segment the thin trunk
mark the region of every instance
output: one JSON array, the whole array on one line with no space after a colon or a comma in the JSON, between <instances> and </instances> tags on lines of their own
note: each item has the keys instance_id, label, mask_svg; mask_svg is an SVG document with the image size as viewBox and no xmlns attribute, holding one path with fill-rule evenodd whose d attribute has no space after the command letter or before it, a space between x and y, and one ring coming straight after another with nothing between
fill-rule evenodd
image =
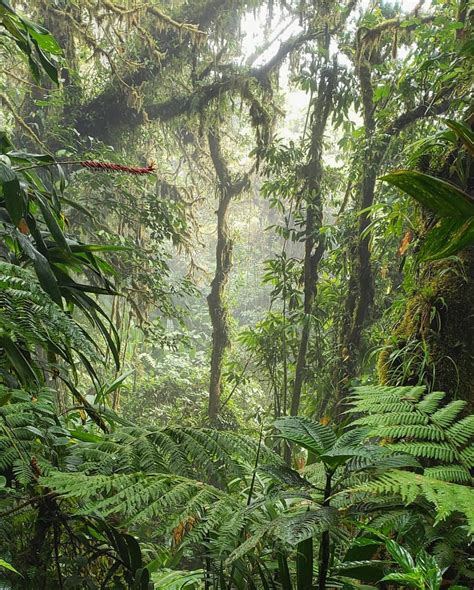
<instances>
[{"instance_id":1,"label":"thin trunk","mask_svg":"<svg viewBox=\"0 0 474 590\"><path fill-rule=\"evenodd\" d=\"M342 329L341 346L341 358L338 377L336 404L340 404L342 399L347 393L347 386L357 370L357 364L363 326L368 315L374 294L373 279L370 260L370 236L367 231L371 221L370 208L374 201L376 180L386 148L385 141L383 145L377 144L376 137L375 105L373 99L373 89L370 63L361 55L358 70L358 75L361 93L363 117L365 133L365 160L362 168L357 209L363 212L358 216L358 224L355 239L356 246L352 252L353 260L345 308L345 318ZM321 408L321 414L325 412L328 399Z\"/></svg>"},{"instance_id":2,"label":"thin trunk","mask_svg":"<svg viewBox=\"0 0 474 590\"><path fill-rule=\"evenodd\" d=\"M323 206L321 190L323 139L326 126L333 102L333 93L336 81L337 67L335 62L331 68L327 67L321 72L317 96L313 107L310 153L310 158L306 168L306 183L305 190L307 197L307 206L305 228L306 235L305 242L304 273L304 319L299 346L293 387L290 414L297 415L299 410L302 390L305 379L305 369L308 346L311 330L311 320L317 288L319 264L324 253L325 247L324 240L320 233L323 220Z\"/></svg>"},{"instance_id":3,"label":"thin trunk","mask_svg":"<svg viewBox=\"0 0 474 590\"><path fill-rule=\"evenodd\" d=\"M38 590L43 590L46 586L48 579L48 566L50 562L53 547L49 541L48 536L54 522L54 515L57 508L55 500L47 496L44 496L38 503L38 513L33 528L33 535L29 545L28 552L25 556L25 562L34 572L34 587Z\"/></svg>"},{"instance_id":4,"label":"thin trunk","mask_svg":"<svg viewBox=\"0 0 474 590\"><path fill-rule=\"evenodd\" d=\"M329 568L330 556L330 536L329 531L324 531L321 537L319 561L318 580L318 590L325 590ZM324 494L323 506L330 506L330 499L332 492L332 473L328 472L326 475L326 482Z\"/></svg>"},{"instance_id":5,"label":"thin trunk","mask_svg":"<svg viewBox=\"0 0 474 590\"><path fill-rule=\"evenodd\" d=\"M233 245L228 226L228 213L231 200L248 186L248 175L233 183L231 175L221 149L219 130L215 127L208 132L208 140L211 156L218 181L218 188L219 202L217 212L217 228L216 265L215 274L211 284L211 291L207 298L210 317L213 330L212 337L211 370L210 376L208 416L211 424L216 424L219 416L222 387L222 369L226 352L230 345L228 314L226 299L227 284L232 265L232 249Z\"/></svg>"}]
</instances>

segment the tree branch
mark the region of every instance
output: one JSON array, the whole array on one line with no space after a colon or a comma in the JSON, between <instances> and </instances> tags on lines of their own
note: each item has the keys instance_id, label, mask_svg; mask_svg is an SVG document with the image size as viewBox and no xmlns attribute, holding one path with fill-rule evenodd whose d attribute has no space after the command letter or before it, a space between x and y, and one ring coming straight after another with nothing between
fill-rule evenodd
<instances>
[{"instance_id":1,"label":"tree branch","mask_svg":"<svg viewBox=\"0 0 474 590\"><path fill-rule=\"evenodd\" d=\"M251 69L230 67L233 73L223 75L220 80L201 87L191 94L183 96L175 96L161 103L145 107L146 113L149 119L158 119L165 122L186 113L190 114L202 111L211 101L228 92L240 90L249 80L253 79L263 84L267 82L269 76L285 59L289 54L298 49L306 42L313 39L320 35L322 31L313 31L300 34L291 38L280 45L279 49L271 59L260 67Z\"/></svg>"},{"instance_id":2,"label":"tree branch","mask_svg":"<svg viewBox=\"0 0 474 590\"><path fill-rule=\"evenodd\" d=\"M452 103L451 99L447 98L438 103L435 103L435 99L429 102L424 102L412 109L403 113L388 125L385 130L385 135L392 137L417 120L428 117L442 114L448 110ZM438 99L444 97L450 93L453 88L449 87L438 94Z\"/></svg>"}]
</instances>

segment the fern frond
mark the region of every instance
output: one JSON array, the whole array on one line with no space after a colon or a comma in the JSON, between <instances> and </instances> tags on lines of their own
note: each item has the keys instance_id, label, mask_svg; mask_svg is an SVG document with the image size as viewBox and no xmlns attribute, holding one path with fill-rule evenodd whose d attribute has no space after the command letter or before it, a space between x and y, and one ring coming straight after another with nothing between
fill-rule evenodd
<instances>
[{"instance_id":1,"label":"fern frond","mask_svg":"<svg viewBox=\"0 0 474 590\"><path fill-rule=\"evenodd\" d=\"M432 414L436 411L438 407L440 402L444 399L446 393L440 392L432 392L425 395L421 401L417 405L418 409L427 414Z\"/></svg>"},{"instance_id":2,"label":"fern frond","mask_svg":"<svg viewBox=\"0 0 474 590\"><path fill-rule=\"evenodd\" d=\"M451 465L447 465L425 468L424 474L428 477L445 481L458 483L471 484L472 482L472 477L469 471L461 465L455 464Z\"/></svg>"},{"instance_id":3,"label":"fern frond","mask_svg":"<svg viewBox=\"0 0 474 590\"><path fill-rule=\"evenodd\" d=\"M429 417L423 414L413 412L413 407L410 405L410 411L394 412L375 414L370 415L351 421L351 425L363 424L369 426L381 426L412 425L416 424L425 425L429 423Z\"/></svg>"},{"instance_id":4,"label":"fern frond","mask_svg":"<svg viewBox=\"0 0 474 590\"><path fill-rule=\"evenodd\" d=\"M324 531L331 530L335 531L339 520L339 514L337 509L333 507L323 507L316 510L307 510L294 515L283 515L273 522L272 532L276 537L289 544L295 546L302 541L317 535Z\"/></svg>"},{"instance_id":5,"label":"fern frond","mask_svg":"<svg viewBox=\"0 0 474 590\"><path fill-rule=\"evenodd\" d=\"M387 445L394 450L413 455L422 458L433 459L447 463L452 463L457 457L456 451L447 442L434 443L422 441L424 442L401 442Z\"/></svg>"},{"instance_id":6,"label":"fern frond","mask_svg":"<svg viewBox=\"0 0 474 590\"><path fill-rule=\"evenodd\" d=\"M447 430L446 435L451 440L455 443L460 446L467 444L474 436L474 415L470 415L461 420L453 425Z\"/></svg>"},{"instance_id":7,"label":"fern frond","mask_svg":"<svg viewBox=\"0 0 474 590\"><path fill-rule=\"evenodd\" d=\"M452 514L458 512L465 516L471 532L474 532L474 489L463 485L442 481L425 476L404 471L397 470L381 476L376 480L358 487L353 491L363 491L370 494L399 494L406 504L411 504L420 496L432 503L436 508L437 513L435 523L442 521Z\"/></svg>"},{"instance_id":8,"label":"fern frond","mask_svg":"<svg viewBox=\"0 0 474 590\"><path fill-rule=\"evenodd\" d=\"M436 411L431 417L432 422L444 428L450 427L454 420L466 405L466 402L462 400L454 400L445 406Z\"/></svg>"},{"instance_id":9,"label":"fern frond","mask_svg":"<svg viewBox=\"0 0 474 590\"><path fill-rule=\"evenodd\" d=\"M414 424L406 425L399 425L387 426L384 428L385 438L390 439L417 439L421 438L427 441L440 441L445 438L442 431L434 428L430 425Z\"/></svg>"},{"instance_id":10,"label":"fern frond","mask_svg":"<svg viewBox=\"0 0 474 590\"><path fill-rule=\"evenodd\" d=\"M364 414L354 422L369 429L369 436L377 438L388 448L395 452L405 453L428 461L432 474L439 474L440 479L447 480L451 474L453 481L469 483L467 475L473 461L472 440L474 436L474 416L469 416L455 423L459 413L465 406L465 402L457 400L440 407L445 395L441 392L426 393L425 387L376 387L366 386L355 389L353 411ZM398 402L405 407L399 411L392 410ZM452 469L455 464L459 464L459 469Z\"/></svg>"},{"instance_id":11,"label":"fern frond","mask_svg":"<svg viewBox=\"0 0 474 590\"><path fill-rule=\"evenodd\" d=\"M91 357L97 356L97 349L82 327L58 306L51 299L41 288L34 274L23 268L0 261L0 327L4 336L13 342L23 342L28 348L36 344L46 346L68 358L71 350L86 354Z\"/></svg>"}]
</instances>

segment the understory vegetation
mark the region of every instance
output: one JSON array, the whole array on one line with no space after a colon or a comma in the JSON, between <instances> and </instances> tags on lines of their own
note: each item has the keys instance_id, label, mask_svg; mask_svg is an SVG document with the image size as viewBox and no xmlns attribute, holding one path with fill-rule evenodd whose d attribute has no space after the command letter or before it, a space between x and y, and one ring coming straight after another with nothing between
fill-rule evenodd
<instances>
[{"instance_id":1,"label":"understory vegetation","mask_svg":"<svg viewBox=\"0 0 474 590\"><path fill-rule=\"evenodd\" d=\"M474 528L474 215L473 6L466 0L143 0L0 0L0 588L7 590L99 589L172 590L397 590L468 590L474 587L472 547Z\"/></svg>"}]
</instances>

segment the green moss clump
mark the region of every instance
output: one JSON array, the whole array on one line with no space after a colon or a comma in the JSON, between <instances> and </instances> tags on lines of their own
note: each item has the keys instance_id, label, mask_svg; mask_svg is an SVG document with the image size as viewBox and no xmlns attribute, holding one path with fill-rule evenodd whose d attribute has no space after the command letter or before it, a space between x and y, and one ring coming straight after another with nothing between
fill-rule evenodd
<instances>
[{"instance_id":1,"label":"green moss clump","mask_svg":"<svg viewBox=\"0 0 474 590\"><path fill-rule=\"evenodd\" d=\"M468 401L467 411L472 411L474 402L474 247L459 254L460 261L451 259L427 264L420 279L420 287L408 300L402 320L378 358L378 376L381 384L413 384L419 382L425 383L432 389L445 391L451 399L459 398Z\"/></svg>"}]
</instances>

